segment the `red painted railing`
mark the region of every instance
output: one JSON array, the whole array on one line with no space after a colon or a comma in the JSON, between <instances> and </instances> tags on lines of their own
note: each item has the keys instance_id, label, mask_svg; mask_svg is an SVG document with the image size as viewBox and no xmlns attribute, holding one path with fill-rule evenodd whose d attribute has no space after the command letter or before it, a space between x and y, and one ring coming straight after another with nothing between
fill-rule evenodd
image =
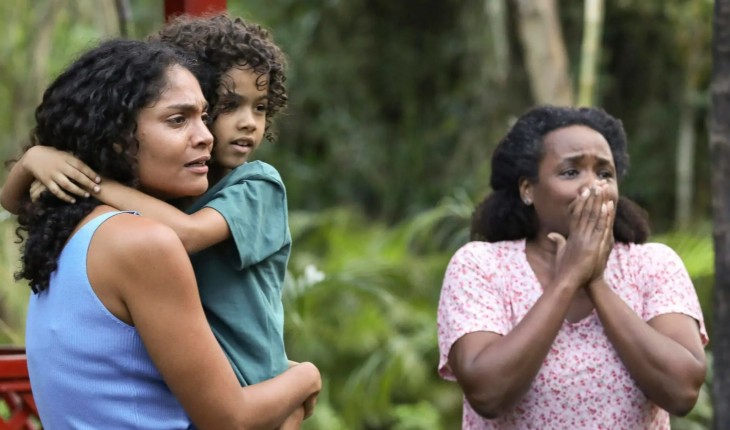
<instances>
[{"instance_id":1,"label":"red painted railing","mask_svg":"<svg viewBox=\"0 0 730 430\"><path fill-rule=\"evenodd\" d=\"M22 347L0 346L0 401L4 402L8 410L7 417L0 416L0 430L35 430L41 428L37 409L32 395L28 372L25 352Z\"/></svg>"},{"instance_id":2,"label":"red painted railing","mask_svg":"<svg viewBox=\"0 0 730 430\"><path fill-rule=\"evenodd\" d=\"M182 14L194 15L198 16L210 13L224 12L227 8L227 0L165 0L165 19L168 20L172 17Z\"/></svg>"}]
</instances>

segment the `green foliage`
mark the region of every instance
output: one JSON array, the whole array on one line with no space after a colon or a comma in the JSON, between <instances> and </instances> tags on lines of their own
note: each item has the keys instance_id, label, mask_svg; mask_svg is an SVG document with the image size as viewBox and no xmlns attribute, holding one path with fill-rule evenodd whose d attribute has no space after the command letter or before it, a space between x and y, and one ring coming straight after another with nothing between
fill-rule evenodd
<instances>
[{"instance_id":1,"label":"green foliage","mask_svg":"<svg viewBox=\"0 0 730 430\"><path fill-rule=\"evenodd\" d=\"M353 210L337 209L316 213L291 213L291 224L296 251L292 256L285 292L288 351L292 359L312 361L319 366L325 380L325 389L320 403L325 412L314 416L306 428L359 428L376 429L455 428L460 420L461 395L456 385L441 381L437 376L436 308L444 269L452 252L467 239L462 227L467 224L471 206L453 197L434 209L395 227L367 221ZM436 250L444 242L450 245Z\"/></svg>"},{"instance_id":2,"label":"green foliage","mask_svg":"<svg viewBox=\"0 0 730 430\"><path fill-rule=\"evenodd\" d=\"M0 2L0 24L4 30L5 37L0 38L0 80L0 110L11 114L0 117L0 156L3 160L15 155L27 138L33 122L32 112L41 99L42 93L53 77L72 61L79 52L92 46L99 40L116 32L115 8L111 2L97 2L93 0L54 0L39 2L28 0L19 0L10 2Z\"/></svg>"},{"instance_id":3,"label":"green foliage","mask_svg":"<svg viewBox=\"0 0 730 430\"><path fill-rule=\"evenodd\" d=\"M490 153L514 117L532 104L510 5L506 34L493 33L482 2L461 0L406 2L355 0L251 0L229 3L231 13L267 25L289 56L290 109L278 120L279 142L264 146L260 157L278 167L289 189L294 247L284 298L287 306L287 341L292 359L316 362L326 381L316 415L305 423L306 429L451 429L460 426L461 395L457 386L437 378L436 307L444 268L452 252L467 240L473 201L487 192ZM620 190L650 210L660 231L672 225L676 128L689 64L693 61L699 91L691 97L696 109L697 142L707 141L704 120L708 105L709 56L695 53L709 51L711 0L631 1L607 1L598 93L599 104L624 121L631 143L632 170ZM0 121L0 157L13 156L32 126L32 112L49 80L76 55L100 38L118 33L107 1L82 0L0 1L0 20L7 36L0 41L0 108L7 113ZM21 343L28 288L12 280L18 258L11 221L0 220L0 342ZM689 230L655 236L680 254L695 284L710 330L713 277L712 243L708 225ZM582 28L582 2L560 2L560 17L573 70L577 67ZM707 147L700 143L696 156L696 213L699 220L709 217L710 198ZM133 1L133 36L142 37L162 25L161 1ZM708 428L712 410L706 385L695 408L687 418L673 420L674 429ZM506 44L507 56L498 56L498 42Z\"/></svg>"},{"instance_id":4,"label":"green foliage","mask_svg":"<svg viewBox=\"0 0 730 430\"><path fill-rule=\"evenodd\" d=\"M700 225L690 230L674 231L653 237L653 241L664 243L676 251L682 260L694 284L703 312L706 325L712 339L712 330L713 310L712 301L714 281L714 251L710 225Z\"/></svg>"},{"instance_id":5,"label":"green foliage","mask_svg":"<svg viewBox=\"0 0 730 430\"><path fill-rule=\"evenodd\" d=\"M20 345L24 344L24 333L26 309L30 290L24 283L14 281L14 274L19 263L19 251L16 242L15 223L8 219L8 213L0 210L0 340L0 344L7 344Z\"/></svg>"}]
</instances>

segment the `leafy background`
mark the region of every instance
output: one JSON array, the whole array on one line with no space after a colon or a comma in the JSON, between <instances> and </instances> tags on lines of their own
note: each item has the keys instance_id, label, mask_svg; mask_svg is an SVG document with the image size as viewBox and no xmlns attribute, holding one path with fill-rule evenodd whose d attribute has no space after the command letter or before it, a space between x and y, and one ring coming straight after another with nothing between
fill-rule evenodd
<instances>
[{"instance_id":1,"label":"leafy background","mask_svg":"<svg viewBox=\"0 0 730 430\"><path fill-rule=\"evenodd\" d=\"M316 362L325 379L316 415L305 423L306 429L458 429L462 400L457 386L437 378L436 308L444 269L452 253L468 240L469 221L474 205L488 193L489 155L514 119L534 103L525 62L525 47L518 34L520 15L515 1L483 0L431 0L409 1L369 0L228 0L230 13L266 25L289 56L290 109L277 120L278 141L265 144L258 157L278 167L288 187L294 245L285 291L287 344L292 359ZM710 330L713 280L707 123L712 0L614 0L606 3L594 102L623 120L629 137L632 168L620 191L644 205L651 212L656 240L671 245L683 259L695 283ZM46 85L75 55L104 38L124 33L139 39L163 24L162 0L125 1L131 19L121 25L113 0L20 0L0 3L0 20L6 36L0 39L0 111L0 155L4 160L17 156L32 125L33 111ZM28 288L12 279L18 260L13 218L0 211L0 341L22 345ZM578 76L583 31L583 2L555 2L571 75ZM708 382L694 411L686 418L674 420L673 429L709 429L712 413ZM692 138L689 180L680 174L678 152L682 135ZM690 200L679 199L678 189L689 184Z\"/></svg>"}]
</instances>

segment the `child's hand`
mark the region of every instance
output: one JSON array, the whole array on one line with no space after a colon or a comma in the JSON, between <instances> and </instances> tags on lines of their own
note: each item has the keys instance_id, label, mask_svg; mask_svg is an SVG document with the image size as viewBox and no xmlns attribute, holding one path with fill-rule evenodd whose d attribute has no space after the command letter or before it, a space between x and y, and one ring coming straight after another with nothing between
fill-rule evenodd
<instances>
[{"instance_id":1,"label":"child's hand","mask_svg":"<svg viewBox=\"0 0 730 430\"><path fill-rule=\"evenodd\" d=\"M30 188L30 197L32 202L34 202L38 200L40 196L43 192L47 191L47 188L40 181L36 180L34 180Z\"/></svg>"},{"instance_id":2,"label":"child's hand","mask_svg":"<svg viewBox=\"0 0 730 430\"><path fill-rule=\"evenodd\" d=\"M72 195L89 198L90 192L97 192L101 189L98 184L101 179L92 169L72 155L54 148L38 145L29 149L20 160L25 168L50 192L60 199L73 204L76 200ZM36 194L39 195L42 189ZM36 187L36 192L40 188Z\"/></svg>"}]
</instances>

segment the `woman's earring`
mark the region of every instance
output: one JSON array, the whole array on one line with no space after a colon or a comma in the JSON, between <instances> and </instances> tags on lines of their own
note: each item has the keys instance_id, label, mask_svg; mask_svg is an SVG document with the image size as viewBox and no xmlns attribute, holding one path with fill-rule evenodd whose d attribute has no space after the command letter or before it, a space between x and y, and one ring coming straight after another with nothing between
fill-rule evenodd
<instances>
[{"instance_id":1,"label":"woman's earring","mask_svg":"<svg viewBox=\"0 0 730 430\"><path fill-rule=\"evenodd\" d=\"M528 197L524 197L523 201L526 206L530 206L532 203L531 199Z\"/></svg>"}]
</instances>

